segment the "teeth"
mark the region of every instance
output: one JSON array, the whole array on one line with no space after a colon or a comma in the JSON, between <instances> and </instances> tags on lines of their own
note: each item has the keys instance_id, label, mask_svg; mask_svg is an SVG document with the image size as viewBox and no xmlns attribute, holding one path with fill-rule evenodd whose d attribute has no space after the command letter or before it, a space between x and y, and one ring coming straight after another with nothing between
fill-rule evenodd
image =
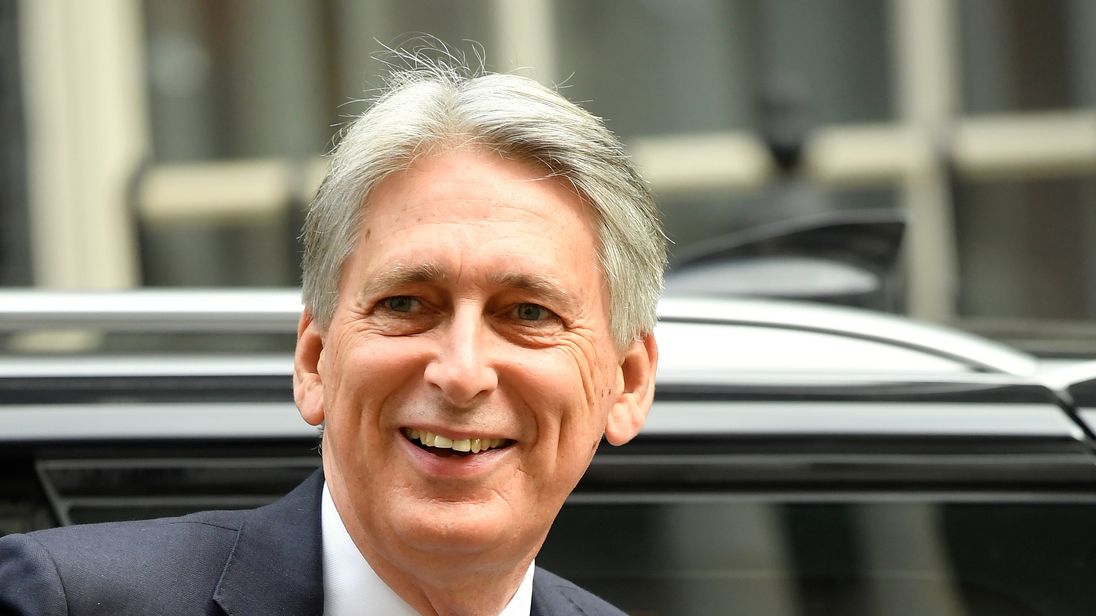
<instances>
[{"instance_id":1,"label":"teeth","mask_svg":"<svg viewBox=\"0 0 1096 616\"><path fill-rule=\"evenodd\" d=\"M503 439L476 438L472 439L452 439L427 431L407 428L403 430L404 435L411 440L416 440L427 446L445 449L451 449L455 451L477 453L502 446L507 441Z\"/></svg>"}]
</instances>

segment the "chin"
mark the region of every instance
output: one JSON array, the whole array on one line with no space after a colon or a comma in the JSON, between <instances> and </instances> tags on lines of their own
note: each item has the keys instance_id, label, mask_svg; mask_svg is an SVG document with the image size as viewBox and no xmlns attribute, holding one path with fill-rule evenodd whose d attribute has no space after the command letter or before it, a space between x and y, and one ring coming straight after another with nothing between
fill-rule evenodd
<instances>
[{"instance_id":1,"label":"chin","mask_svg":"<svg viewBox=\"0 0 1096 616\"><path fill-rule=\"evenodd\" d=\"M515 520L508 507L481 503L457 503L432 501L427 504L397 513L391 525L397 536L393 538L415 551L441 557L449 555L465 558L477 556L498 558L506 560L519 559L538 550L547 534L547 524L542 528L529 527L529 519Z\"/></svg>"}]
</instances>

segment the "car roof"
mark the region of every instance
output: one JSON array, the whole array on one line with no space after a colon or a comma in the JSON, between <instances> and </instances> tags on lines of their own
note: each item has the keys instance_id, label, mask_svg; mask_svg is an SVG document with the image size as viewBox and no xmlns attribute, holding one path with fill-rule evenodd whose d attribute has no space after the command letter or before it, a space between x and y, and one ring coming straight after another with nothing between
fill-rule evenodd
<instances>
[{"instance_id":1,"label":"car roof","mask_svg":"<svg viewBox=\"0 0 1096 616\"><path fill-rule=\"evenodd\" d=\"M1030 355L980 337L890 314L854 308L805 302L743 298L666 297L659 305L660 327L673 328L676 324L715 325L702 334L697 349L718 347L721 342L717 337L704 340L703 336L733 336L733 326L767 329L770 337L774 331L794 332L821 336L820 340L831 342L838 339L873 343L878 351L889 347L893 352L885 357L862 358L856 365L860 370L872 367L897 371L903 371L902 355L930 357L964 366L970 370L1028 376L1037 372L1038 361ZM784 356L787 362L807 369L814 368L821 371L831 370L840 358L830 349L819 349L819 355L804 363L804 357ZM732 338L722 341L728 344L727 352L751 353L767 350L753 346L731 345ZM670 361L688 357L688 353L678 353ZM885 364L888 358L896 361L891 366Z\"/></svg>"}]
</instances>

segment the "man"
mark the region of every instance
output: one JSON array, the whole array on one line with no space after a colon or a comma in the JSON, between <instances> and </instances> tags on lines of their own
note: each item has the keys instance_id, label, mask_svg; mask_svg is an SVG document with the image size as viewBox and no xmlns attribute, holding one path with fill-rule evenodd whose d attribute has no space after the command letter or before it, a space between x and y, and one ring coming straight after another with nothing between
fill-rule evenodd
<instances>
[{"instance_id":1,"label":"man","mask_svg":"<svg viewBox=\"0 0 1096 616\"><path fill-rule=\"evenodd\" d=\"M666 249L651 196L615 139L596 118L531 80L510 75L468 76L465 70L415 57L416 69L394 73L389 89L346 131L308 216L305 229L304 309L299 325L293 382L296 402L305 421L322 427L322 470L280 502L251 512L211 512L167 520L58 529L0 540L0 606L18 614L386 614L491 615L620 614L601 600L532 564L559 509L590 463L601 438L616 446L636 436L651 404L657 353L652 333Z\"/></svg>"}]
</instances>

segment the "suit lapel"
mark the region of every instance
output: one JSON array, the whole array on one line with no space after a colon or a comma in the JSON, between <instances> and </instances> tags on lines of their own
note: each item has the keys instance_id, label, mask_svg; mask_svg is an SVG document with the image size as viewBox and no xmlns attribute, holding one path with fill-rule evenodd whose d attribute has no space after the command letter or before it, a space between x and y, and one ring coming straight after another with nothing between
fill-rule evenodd
<instances>
[{"instance_id":1,"label":"suit lapel","mask_svg":"<svg viewBox=\"0 0 1096 616\"><path fill-rule=\"evenodd\" d=\"M541 573L541 571L538 567L534 572L532 598L530 616L551 616L552 612L547 595L549 588L543 582L544 577Z\"/></svg>"},{"instance_id":2,"label":"suit lapel","mask_svg":"<svg viewBox=\"0 0 1096 616\"><path fill-rule=\"evenodd\" d=\"M532 600L530 616L626 616L623 612L570 582L538 567L534 572Z\"/></svg>"},{"instance_id":3,"label":"suit lapel","mask_svg":"<svg viewBox=\"0 0 1096 616\"><path fill-rule=\"evenodd\" d=\"M239 531L233 551L223 572L213 598L229 616L271 615L321 616L323 611L322 543L320 505L323 476L318 470L283 499L248 513Z\"/></svg>"},{"instance_id":4,"label":"suit lapel","mask_svg":"<svg viewBox=\"0 0 1096 616\"><path fill-rule=\"evenodd\" d=\"M560 592L554 583L559 579L552 574L538 567L534 573L532 598L530 616L581 616L582 612Z\"/></svg>"}]
</instances>

